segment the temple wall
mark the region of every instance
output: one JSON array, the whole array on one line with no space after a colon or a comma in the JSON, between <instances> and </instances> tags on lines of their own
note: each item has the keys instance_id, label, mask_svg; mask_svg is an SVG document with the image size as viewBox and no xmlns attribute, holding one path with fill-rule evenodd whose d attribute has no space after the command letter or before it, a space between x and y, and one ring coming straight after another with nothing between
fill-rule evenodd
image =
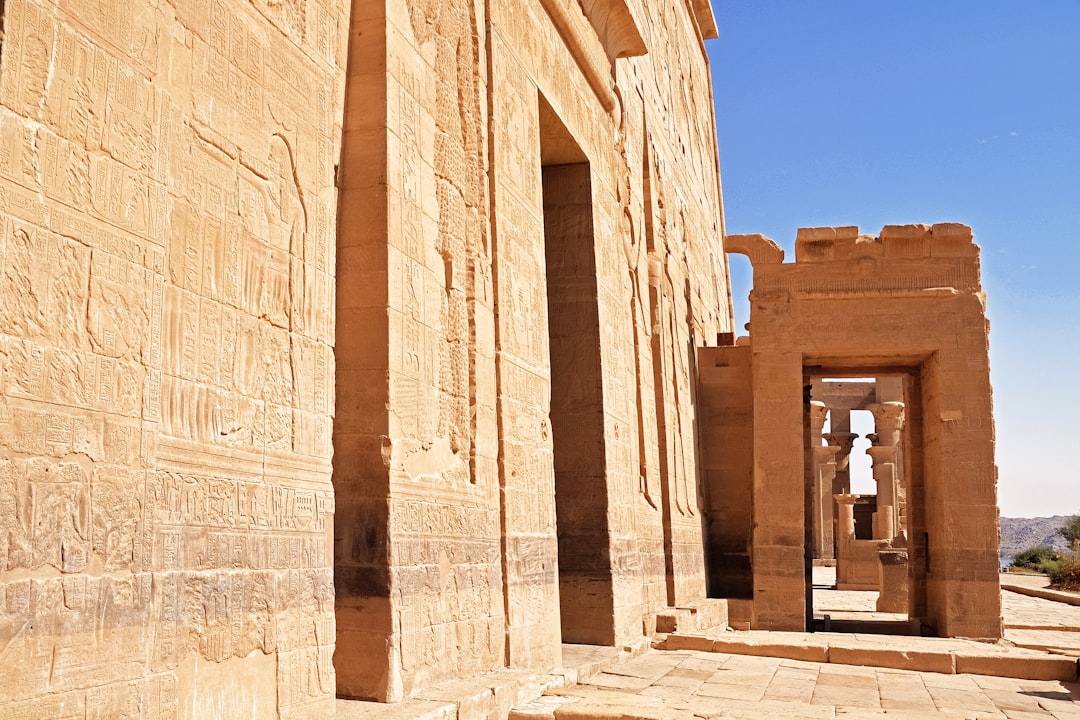
<instances>
[{"instance_id":1,"label":"temple wall","mask_svg":"<svg viewBox=\"0 0 1080 720\"><path fill-rule=\"evenodd\" d=\"M331 713L335 686L331 466L334 402L336 164L339 150L347 8L338 2L241 3L125 0L103 3L10 0L4 4L0 92L0 612L8 671L0 674L0 715L22 717L312 717Z\"/></svg>"},{"instance_id":2,"label":"temple wall","mask_svg":"<svg viewBox=\"0 0 1080 720\"><path fill-rule=\"evenodd\" d=\"M705 58L688 7L649 10L615 3L580 6L562 0L463 2L356 2L346 106L338 248L339 399L336 423L338 690L346 696L396 700L443 680L506 666L542 670L560 663L562 641L620 644L640 639L659 609L705 596L695 417L694 348L729 328L726 269L720 246L719 188ZM612 61L628 22L666 24L670 37L654 29L648 55Z\"/></svg>"},{"instance_id":3,"label":"temple wall","mask_svg":"<svg viewBox=\"0 0 1080 720\"><path fill-rule=\"evenodd\" d=\"M483 71L483 4L466 2L355 3L342 163L341 222L339 226L339 395L353 401L341 404L335 427L335 485L341 509L336 561L337 579L339 694L393 701L428 683L499 667L505 652L494 386L493 297L491 283L486 137L486 81Z\"/></svg>"},{"instance_id":4,"label":"temple wall","mask_svg":"<svg viewBox=\"0 0 1080 720\"><path fill-rule=\"evenodd\" d=\"M172 717L312 717L328 715L334 695L396 701L441 681L507 666L543 670L559 665L562 641L594 627L577 609L590 606L604 631L586 640L614 644L639 641L663 608L705 597L694 349L731 329L714 128L698 6L613 2L433 0L322 0L49 2L10 0L4 4L0 74L0 622L6 633L5 661L21 669L0 678L0 714ZM578 466L556 443L560 421L587 462L581 498L557 493L556 469ZM603 519L589 538L569 532L574 519ZM582 397L588 399L588 422L564 410ZM549 169L569 163L579 168L569 183ZM556 243L576 242L573 272Z\"/></svg>"}]
</instances>

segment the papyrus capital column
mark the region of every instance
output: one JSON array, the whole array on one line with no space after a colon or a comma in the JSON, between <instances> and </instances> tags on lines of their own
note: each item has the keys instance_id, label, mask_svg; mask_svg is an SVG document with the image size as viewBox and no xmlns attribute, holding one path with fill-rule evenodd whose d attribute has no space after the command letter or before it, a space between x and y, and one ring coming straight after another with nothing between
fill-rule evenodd
<instances>
[{"instance_id":1,"label":"papyrus capital column","mask_svg":"<svg viewBox=\"0 0 1080 720\"><path fill-rule=\"evenodd\" d=\"M834 493L846 493L850 492L849 464L850 456L854 441L860 435L849 432L831 432L823 435L828 444L837 448L836 463L836 486Z\"/></svg>"},{"instance_id":2,"label":"papyrus capital column","mask_svg":"<svg viewBox=\"0 0 1080 720\"><path fill-rule=\"evenodd\" d=\"M872 413L875 420L875 433L868 436L873 444L867 451L873 462L872 473L877 485L877 511L874 516L874 535L875 539L892 540L897 534L896 520L897 488L897 458L905 414L904 404L900 402L886 402L868 405L867 409Z\"/></svg>"},{"instance_id":3,"label":"papyrus capital column","mask_svg":"<svg viewBox=\"0 0 1080 720\"><path fill-rule=\"evenodd\" d=\"M826 490L822 484L822 463L828 461L820 451L825 449L822 445L822 432L829 408L822 402L813 400L808 403L809 443L810 482L811 516L810 528L813 557L821 558L825 532L823 521L825 510L823 503L823 493L832 493L831 483Z\"/></svg>"},{"instance_id":4,"label":"papyrus capital column","mask_svg":"<svg viewBox=\"0 0 1080 720\"><path fill-rule=\"evenodd\" d=\"M881 403L869 404L867 408L873 416L875 421L875 432L878 440L874 443L884 446L899 446L900 436L905 419L905 406L903 402L890 401Z\"/></svg>"},{"instance_id":5,"label":"papyrus capital column","mask_svg":"<svg viewBox=\"0 0 1080 720\"><path fill-rule=\"evenodd\" d=\"M849 470L850 456L854 441L859 435L851 432L835 431L823 435L830 448L834 448L832 475L832 486L830 491L823 491L823 496L833 496L837 494L845 494L850 492L850 477ZM835 503L830 500L827 514L831 517L830 522L834 536L831 551L833 557L836 551L837 538L842 537L841 531L835 527L837 515Z\"/></svg>"}]
</instances>

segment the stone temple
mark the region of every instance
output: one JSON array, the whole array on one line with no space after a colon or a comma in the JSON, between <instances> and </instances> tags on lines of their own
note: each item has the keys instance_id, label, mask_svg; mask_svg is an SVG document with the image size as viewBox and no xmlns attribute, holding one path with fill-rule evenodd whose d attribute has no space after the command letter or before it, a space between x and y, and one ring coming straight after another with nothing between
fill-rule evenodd
<instances>
[{"instance_id":1,"label":"stone temple","mask_svg":"<svg viewBox=\"0 0 1080 720\"><path fill-rule=\"evenodd\" d=\"M978 249L965 225L800 229L793 263L763 235L725 236L709 70L703 42L718 33L706 0L106 0L4 0L0 11L0 718L333 718L336 697L398 702L445 682L497 671L549 672L560 666L563 643L625 647L686 624L812 631L810 567L836 563L841 584L881 589L881 602L915 633L988 639L1001 637L994 437ZM874 413L874 494L851 493L849 413ZM726 252L749 255L754 273L749 337L735 337Z\"/></svg>"}]
</instances>

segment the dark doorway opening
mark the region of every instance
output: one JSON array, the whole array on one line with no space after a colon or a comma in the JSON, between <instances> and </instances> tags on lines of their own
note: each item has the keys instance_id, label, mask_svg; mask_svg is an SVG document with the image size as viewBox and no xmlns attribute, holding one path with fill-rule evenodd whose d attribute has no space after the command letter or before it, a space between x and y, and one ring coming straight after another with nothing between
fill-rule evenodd
<instances>
[{"instance_id":1,"label":"dark doorway opening","mask_svg":"<svg viewBox=\"0 0 1080 720\"><path fill-rule=\"evenodd\" d=\"M548 103L540 97L540 115L546 282L551 383L551 419L553 443L557 524L562 642L613 645L615 636L608 530L599 316L595 257L591 169L586 157Z\"/></svg>"},{"instance_id":2,"label":"dark doorway opening","mask_svg":"<svg viewBox=\"0 0 1080 720\"><path fill-rule=\"evenodd\" d=\"M928 634L922 623L926 606L921 394L921 385L918 368L896 367L827 369L817 366L805 368L807 395L806 524L807 626L810 630L908 635ZM842 479L836 477L837 446L844 446L841 456L862 442L868 446L865 473L869 476L873 461L873 479L858 480L854 461ZM825 517L835 531L829 541L836 558L825 562L815 556L814 520L812 512ZM820 426L812 430L814 402L824 402L829 414L822 436ZM854 398L857 385L871 388L867 398ZM866 422L847 421L848 414L867 415ZM815 503L834 502L824 514ZM823 482L832 485L834 494L815 486Z\"/></svg>"}]
</instances>

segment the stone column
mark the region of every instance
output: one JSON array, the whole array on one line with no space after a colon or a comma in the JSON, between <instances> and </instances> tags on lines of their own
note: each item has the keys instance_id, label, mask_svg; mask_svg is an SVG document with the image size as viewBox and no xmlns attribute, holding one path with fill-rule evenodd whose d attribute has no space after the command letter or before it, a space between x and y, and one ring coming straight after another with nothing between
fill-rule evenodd
<instances>
[{"instance_id":1,"label":"stone column","mask_svg":"<svg viewBox=\"0 0 1080 720\"><path fill-rule=\"evenodd\" d=\"M905 477L904 470L904 449L903 442L898 442L896 457L894 464L895 470L896 486L894 518L895 530L896 535L906 535L905 531L907 526L906 493L903 481ZM904 402L903 378L895 377L880 377L875 379L875 394L877 403Z\"/></svg>"},{"instance_id":2,"label":"stone column","mask_svg":"<svg viewBox=\"0 0 1080 720\"><path fill-rule=\"evenodd\" d=\"M827 460L820 451L826 449L821 445L823 428L828 409L821 401L809 401L809 453L808 458L812 465L810 475L813 486L811 490L811 531L813 558L822 558L821 549L824 543L823 539L826 534L822 522L824 514L823 503L824 491L822 487L821 466L822 462Z\"/></svg>"},{"instance_id":3,"label":"stone column","mask_svg":"<svg viewBox=\"0 0 1080 720\"><path fill-rule=\"evenodd\" d=\"M854 494L836 494L834 497L837 509L836 564L836 576L838 586L847 582L852 558L852 547L855 541L855 523L853 507L859 496Z\"/></svg>"},{"instance_id":4,"label":"stone column","mask_svg":"<svg viewBox=\"0 0 1080 720\"><path fill-rule=\"evenodd\" d=\"M835 559L833 486L836 472L836 455L840 448L830 445L813 447L817 473L815 474L814 515L815 530L814 537L814 557L827 560Z\"/></svg>"},{"instance_id":5,"label":"stone column","mask_svg":"<svg viewBox=\"0 0 1080 720\"><path fill-rule=\"evenodd\" d=\"M887 402L869 405L867 409L874 415L876 433L868 436L873 444L867 451L873 462L873 476L877 484L877 511L874 515L873 526L873 535L874 539L891 540L898 535L897 514L897 458L904 419L904 404L900 402Z\"/></svg>"},{"instance_id":6,"label":"stone column","mask_svg":"<svg viewBox=\"0 0 1080 720\"><path fill-rule=\"evenodd\" d=\"M858 438L859 434L848 432L833 432L823 435L829 445L837 447L835 485L838 489L833 494L850 494L850 483L849 462L854 440Z\"/></svg>"},{"instance_id":7,"label":"stone column","mask_svg":"<svg viewBox=\"0 0 1080 720\"><path fill-rule=\"evenodd\" d=\"M826 495L830 498L828 515L829 515L834 537L833 548L833 557L835 557L836 547L840 533L836 526L836 520L838 516L835 503L832 499L834 495L850 493L850 475L849 468L850 456L854 441L859 435L846 431L838 431L835 423L832 428L833 432L824 435L829 446L837 449L833 459L834 465L832 491ZM833 410L833 418L837 416L837 411Z\"/></svg>"}]
</instances>

